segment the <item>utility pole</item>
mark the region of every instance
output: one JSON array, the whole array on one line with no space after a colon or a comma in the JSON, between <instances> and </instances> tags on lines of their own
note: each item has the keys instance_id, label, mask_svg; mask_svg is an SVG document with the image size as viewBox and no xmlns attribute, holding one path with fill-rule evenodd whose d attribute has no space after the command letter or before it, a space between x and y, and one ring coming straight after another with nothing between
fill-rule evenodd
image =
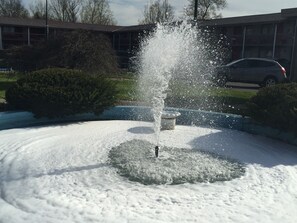
<instances>
[{"instance_id":1,"label":"utility pole","mask_svg":"<svg viewBox=\"0 0 297 223\"><path fill-rule=\"evenodd\" d=\"M46 4L45 15L46 29L46 40L48 40L49 33L48 18L48 0L46 0Z\"/></svg>"},{"instance_id":2,"label":"utility pole","mask_svg":"<svg viewBox=\"0 0 297 223\"><path fill-rule=\"evenodd\" d=\"M198 12L198 0L195 0L194 11L194 20L196 21L197 20Z\"/></svg>"}]
</instances>

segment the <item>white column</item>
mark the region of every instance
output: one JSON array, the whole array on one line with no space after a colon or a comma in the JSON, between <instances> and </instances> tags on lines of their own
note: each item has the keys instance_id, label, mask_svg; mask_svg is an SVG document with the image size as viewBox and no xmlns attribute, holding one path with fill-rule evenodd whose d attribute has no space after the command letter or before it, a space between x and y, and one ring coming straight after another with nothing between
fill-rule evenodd
<instances>
[{"instance_id":1,"label":"white column","mask_svg":"<svg viewBox=\"0 0 297 223\"><path fill-rule=\"evenodd\" d=\"M120 50L120 32L118 35L118 50Z\"/></svg>"},{"instance_id":2,"label":"white column","mask_svg":"<svg viewBox=\"0 0 297 223\"><path fill-rule=\"evenodd\" d=\"M297 42L296 44L297 40L297 19L296 17L295 22L294 35L293 39L293 43L291 56L291 60L290 63L291 61L290 72L290 80L295 81L297 81L297 71L295 63L296 63L296 57L297 49L296 51L297 46L296 48Z\"/></svg>"},{"instance_id":3,"label":"white column","mask_svg":"<svg viewBox=\"0 0 297 223\"><path fill-rule=\"evenodd\" d=\"M0 25L0 50L4 49L3 48L2 37L2 28Z\"/></svg>"},{"instance_id":4,"label":"white column","mask_svg":"<svg viewBox=\"0 0 297 223\"><path fill-rule=\"evenodd\" d=\"M30 27L28 27L27 30L27 44L30 45L31 45L30 34Z\"/></svg>"},{"instance_id":5,"label":"white column","mask_svg":"<svg viewBox=\"0 0 297 223\"><path fill-rule=\"evenodd\" d=\"M275 25L274 36L273 49L272 56L273 60L275 57L276 43L277 35L277 31L278 27L276 23Z\"/></svg>"},{"instance_id":6,"label":"white column","mask_svg":"<svg viewBox=\"0 0 297 223\"><path fill-rule=\"evenodd\" d=\"M246 34L246 26L244 26L243 35L242 49L242 53L241 58L244 58L245 48Z\"/></svg>"},{"instance_id":7,"label":"white column","mask_svg":"<svg viewBox=\"0 0 297 223\"><path fill-rule=\"evenodd\" d=\"M129 50L132 50L132 34L130 31L129 36Z\"/></svg>"}]
</instances>

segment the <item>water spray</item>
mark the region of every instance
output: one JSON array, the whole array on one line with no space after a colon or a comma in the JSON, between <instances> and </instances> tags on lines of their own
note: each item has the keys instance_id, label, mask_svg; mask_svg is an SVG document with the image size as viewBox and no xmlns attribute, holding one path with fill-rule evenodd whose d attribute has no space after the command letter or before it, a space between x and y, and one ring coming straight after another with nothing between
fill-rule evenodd
<instances>
[{"instance_id":1,"label":"water spray","mask_svg":"<svg viewBox=\"0 0 297 223\"><path fill-rule=\"evenodd\" d=\"M177 115L181 115L177 112L163 112L166 104L165 101L168 95L175 97L170 88L176 87L181 88L181 92L190 84L196 87L196 83L199 83L199 91L204 88L206 78L204 76L212 74L212 64L209 62L215 52L209 43L208 45L207 32L204 33L199 27L193 27L192 23L183 22L169 25L158 24L155 30L142 40L140 46L140 50L137 55L137 68L139 75L139 84L138 88L140 97L148 106L152 107L153 125L155 139L154 143L155 151L155 156L158 157L159 153L159 142L161 130L174 130ZM173 103L180 104L179 97L177 96Z\"/></svg>"}]
</instances>

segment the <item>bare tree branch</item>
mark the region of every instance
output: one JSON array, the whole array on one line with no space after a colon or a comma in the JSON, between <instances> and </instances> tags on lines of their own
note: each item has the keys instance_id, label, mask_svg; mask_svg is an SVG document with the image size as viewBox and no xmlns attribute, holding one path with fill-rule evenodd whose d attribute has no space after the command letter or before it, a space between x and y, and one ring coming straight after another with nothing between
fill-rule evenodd
<instances>
[{"instance_id":1,"label":"bare tree branch","mask_svg":"<svg viewBox=\"0 0 297 223\"><path fill-rule=\"evenodd\" d=\"M31 2L29 6L30 15L34 18L39 19L43 19L45 18L46 10L45 12L46 8L45 1L36 0L32 2Z\"/></svg>"},{"instance_id":2,"label":"bare tree branch","mask_svg":"<svg viewBox=\"0 0 297 223\"><path fill-rule=\"evenodd\" d=\"M50 3L50 9L53 19L55 19L61 21L73 22L77 22L80 9L81 5L81 1L77 0L51 0Z\"/></svg>"},{"instance_id":3,"label":"bare tree branch","mask_svg":"<svg viewBox=\"0 0 297 223\"><path fill-rule=\"evenodd\" d=\"M81 15L81 21L85 23L95 24L108 25L113 25L116 23L111 10L109 4L108 0L85 0L82 6Z\"/></svg>"},{"instance_id":4,"label":"bare tree branch","mask_svg":"<svg viewBox=\"0 0 297 223\"><path fill-rule=\"evenodd\" d=\"M20 0L0 0L0 16L15 17L28 17L29 14L27 10L22 3L22 1Z\"/></svg>"},{"instance_id":5,"label":"bare tree branch","mask_svg":"<svg viewBox=\"0 0 297 223\"><path fill-rule=\"evenodd\" d=\"M168 3L168 0L155 0L154 2L150 2L150 4L147 4L144 9L144 18L138 23L143 24L159 23L170 22L174 20L174 10L172 6Z\"/></svg>"},{"instance_id":6,"label":"bare tree branch","mask_svg":"<svg viewBox=\"0 0 297 223\"><path fill-rule=\"evenodd\" d=\"M203 20L208 19L217 18L221 17L221 15L218 11L225 8L227 5L227 1L225 0L199 0L198 9L198 19ZM193 19L194 15L194 10L195 0L189 0L189 3L187 8L186 6L185 13L187 18Z\"/></svg>"}]
</instances>

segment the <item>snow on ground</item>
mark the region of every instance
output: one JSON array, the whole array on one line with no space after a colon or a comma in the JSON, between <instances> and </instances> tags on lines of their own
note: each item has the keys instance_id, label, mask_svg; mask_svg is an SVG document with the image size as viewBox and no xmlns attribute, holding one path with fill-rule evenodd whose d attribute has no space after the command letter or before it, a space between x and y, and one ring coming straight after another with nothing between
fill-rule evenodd
<instances>
[{"instance_id":1,"label":"snow on ground","mask_svg":"<svg viewBox=\"0 0 297 223\"><path fill-rule=\"evenodd\" d=\"M108 163L108 153L111 148L129 140L136 139L154 140L151 128L151 123L126 121L97 121L53 126L37 127L0 131L0 185L1 189L0 210L0 222L7 223L27 223L51 222L55 223L78 222L233 222L297 222L297 152L297 148L277 141L236 131L184 126L177 126L175 131L162 131L161 136L161 144L176 147L208 150L237 159L246 164L246 174L241 178L226 182L171 185L153 185L147 186L136 182L132 182L118 175L116 170Z\"/></svg>"}]
</instances>

